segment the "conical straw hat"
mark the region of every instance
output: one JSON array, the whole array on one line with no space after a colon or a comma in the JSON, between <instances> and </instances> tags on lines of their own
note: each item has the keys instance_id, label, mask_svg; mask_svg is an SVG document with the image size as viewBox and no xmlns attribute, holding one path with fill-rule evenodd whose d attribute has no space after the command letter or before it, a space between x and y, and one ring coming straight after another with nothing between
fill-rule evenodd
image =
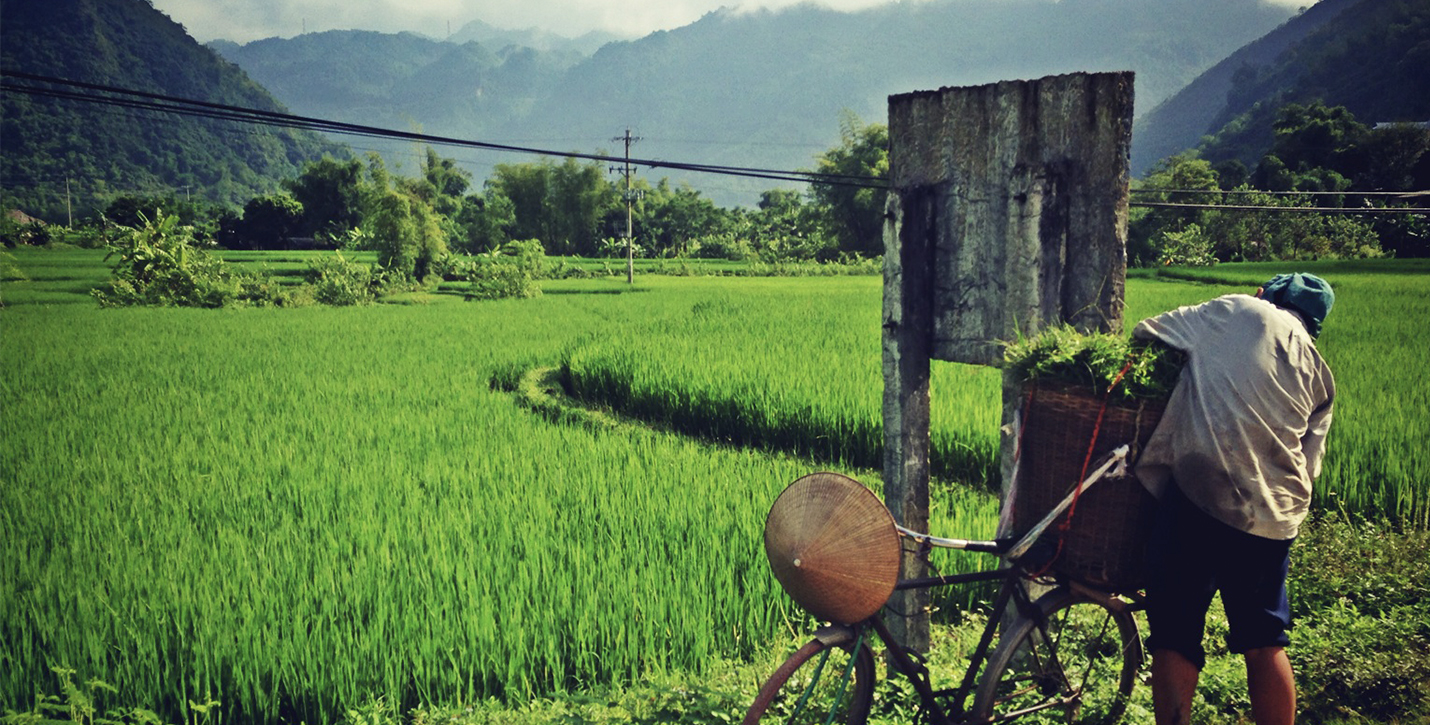
<instances>
[{"instance_id":1,"label":"conical straw hat","mask_svg":"<svg viewBox=\"0 0 1430 725\"><path fill-rule=\"evenodd\" d=\"M764 530L766 553L774 573L784 589L799 605L821 620L843 623L856 623L876 613L889 598L898 579L901 547L893 518L882 502L859 482L840 474L823 472L801 477L785 489L771 507Z\"/></svg>"}]
</instances>

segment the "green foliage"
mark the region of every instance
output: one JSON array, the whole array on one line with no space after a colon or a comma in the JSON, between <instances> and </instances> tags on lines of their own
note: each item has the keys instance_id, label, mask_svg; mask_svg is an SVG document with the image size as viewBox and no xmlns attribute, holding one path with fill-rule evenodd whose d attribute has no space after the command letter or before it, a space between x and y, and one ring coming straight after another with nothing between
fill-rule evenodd
<instances>
[{"instance_id":1,"label":"green foliage","mask_svg":"<svg viewBox=\"0 0 1430 725\"><path fill-rule=\"evenodd\" d=\"M1424 554L1430 547L1430 531L1400 530L1378 523L1331 515L1308 526L1294 549L1289 586L1295 623L1291 653L1302 693L1302 717L1311 722L1420 722L1430 717L1430 610L1430 569L1424 565Z\"/></svg>"},{"instance_id":2,"label":"green foliage","mask_svg":"<svg viewBox=\"0 0 1430 725\"><path fill-rule=\"evenodd\" d=\"M152 711L142 708L107 708L101 712L99 705L101 698L111 698L120 691L102 679L92 678L78 684L72 680L77 671L70 668L51 666L50 670L55 674L60 695L36 694L34 703L28 712L18 712L7 707L0 721L5 725L43 725L47 723L68 722L81 724L128 725L162 725L163 721Z\"/></svg>"},{"instance_id":3,"label":"green foliage","mask_svg":"<svg viewBox=\"0 0 1430 725\"><path fill-rule=\"evenodd\" d=\"M229 299L233 290L220 260L195 247L191 228L179 226L177 216L157 212L152 220L141 214L142 225L131 229L110 244L110 253L105 259L117 257L113 267L114 278L108 290L94 290L93 294L102 306L163 305L198 307L222 307Z\"/></svg>"},{"instance_id":4,"label":"green foliage","mask_svg":"<svg viewBox=\"0 0 1430 725\"><path fill-rule=\"evenodd\" d=\"M1105 334L1083 334L1067 324L1047 329L1037 335L1006 344L1004 364L1020 381L1047 382L1089 388L1099 394L1105 392L1117 399L1164 398L1168 396L1177 383L1185 357L1183 353L1156 342L1130 339L1121 335Z\"/></svg>"},{"instance_id":5,"label":"green foliage","mask_svg":"<svg viewBox=\"0 0 1430 725\"><path fill-rule=\"evenodd\" d=\"M1205 224L1205 236L1214 242L1214 254L1221 261L1302 260L1329 259L1368 259L1383 256L1376 233L1368 222L1350 215L1279 212L1259 214L1225 212L1208 215ZM1248 205L1291 208L1315 203L1294 197L1271 196L1243 189L1234 202Z\"/></svg>"},{"instance_id":6,"label":"green foliage","mask_svg":"<svg viewBox=\"0 0 1430 725\"><path fill-rule=\"evenodd\" d=\"M883 215L887 191L881 188L868 188L844 185L816 184L812 192L815 203L820 206L828 233L836 240L841 251L871 256L883 255ZM841 145L818 155L816 170L821 173L866 177L887 177L889 170L889 131L884 124L863 124L853 113L846 111L841 120L840 129Z\"/></svg>"},{"instance_id":7,"label":"green foliage","mask_svg":"<svg viewBox=\"0 0 1430 725\"><path fill-rule=\"evenodd\" d=\"M331 256L324 256L313 262L307 273L308 282L313 286L313 298L319 303L336 306L346 306L370 304L375 300L374 279L370 266L345 258L340 251Z\"/></svg>"},{"instance_id":8,"label":"green foliage","mask_svg":"<svg viewBox=\"0 0 1430 725\"><path fill-rule=\"evenodd\" d=\"M7 198L29 213L52 222L82 219L104 209L121 190L142 189L236 207L255 195L276 191L279 179L297 172L300 163L334 147L311 131L255 127L236 134L231 121L160 114L6 91L0 126L0 170ZM54 2L5 2L0 64L6 69L269 111L284 111L269 93L189 36L182 27L148 3L123 0L58 0Z\"/></svg>"},{"instance_id":9,"label":"green foliage","mask_svg":"<svg viewBox=\"0 0 1430 725\"><path fill-rule=\"evenodd\" d=\"M1302 212L1252 212L1237 210L1144 208L1134 210L1129 221L1129 256L1131 264L1193 266L1221 262L1276 260L1357 259L1382 257L1378 228L1402 235L1415 233L1406 221L1371 222L1351 215ZM1191 153L1165 159L1140 187L1139 200L1151 202L1171 201L1281 208L1344 204L1345 198L1277 196L1242 186L1225 195L1201 194L1191 197L1177 195L1169 190L1185 189L1215 192L1223 186L1210 164ZM1294 174L1276 157L1266 156L1257 174L1275 176L1275 180L1260 179L1277 187L1326 190L1346 190L1349 182L1332 170L1300 164ZM1290 114L1298 119L1306 114Z\"/></svg>"},{"instance_id":10,"label":"green foliage","mask_svg":"<svg viewBox=\"0 0 1430 725\"><path fill-rule=\"evenodd\" d=\"M232 220L221 232L227 247L234 249L274 250L286 248L288 239L301 231L305 209L299 201L285 194L273 194L254 197L245 206L241 218Z\"/></svg>"},{"instance_id":11,"label":"green foliage","mask_svg":"<svg viewBox=\"0 0 1430 725\"><path fill-rule=\"evenodd\" d=\"M489 184L480 195L474 194L466 197L455 220L462 229L461 241L454 240L454 246L467 253L478 254L497 249L510 240L510 230L516 226L516 213L514 204L500 189Z\"/></svg>"},{"instance_id":12,"label":"green foliage","mask_svg":"<svg viewBox=\"0 0 1430 725\"><path fill-rule=\"evenodd\" d=\"M42 245L49 242L52 235L46 225L37 220L22 221L14 217L9 213L0 213L0 242L3 246L12 248L19 245Z\"/></svg>"},{"instance_id":13,"label":"green foliage","mask_svg":"<svg viewBox=\"0 0 1430 725\"><path fill-rule=\"evenodd\" d=\"M1218 263L1214 253L1215 241L1206 234L1200 225L1193 222L1180 231L1163 230L1161 243L1157 245L1160 250L1158 264L1162 266L1210 266Z\"/></svg>"},{"instance_id":14,"label":"green foliage","mask_svg":"<svg viewBox=\"0 0 1430 725\"><path fill-rule=\"evenodd\" d=\"M498 164L488 182L493 193L499 193L511 202L514 221L506 233L513 239L540 239L549 254L594 256L601 236L600 223L616 209L619 198L617 191L606 178L603 167L595 162L583 164L570 157L559 163L544 157L538 163Z\"/></svg>"},{"instance_id":15,"label":"green foliage","mask_svg":"<svg viewBox=\"0 0 1430 725\"><path fill-rule=\"evenodd\" d=\"M753 245L761 259L768 262L805 261L813 260L830 261L838 254L838 239L827 231L826 221L828 208L816 203L805 203L800 194L787 190L770 190L763 193L756 212L748 218ZM882 252L882 244L879 249L869 256L879 256Z\"/></svg>"},{"instance_id":16,"label":"green foliage","mask_svg":"<svg viewBox=\"0 0 1430 725\"><path fill-rule=\"evenodd\" d=\"M513 298L527 298L541 295L541 291L535 282L543 276L545 269L545 254L540 240L531 239L509 242L488 255L468 272L470 287L467 293L467 299L482 300Z\"/></svg>"},{"instance_id":17,"label":"green foliage","mask_svg":"<svg viewBox=\"0 0 1430 725\"><path fill-rule=\"evenodd\" d=\"M1128 233L1128 255L1130 265L1145 266L1165 263L1166 254L1164 248L1170 242L1175 243L1196 240L1177 236L1184 234L1189 227L1205 228L1210 212L1196 209L1136 208L1130 215ZM1215 190L1219 188L1217 175L1208 162L1188 153L1167 158L1157 164L1138 187L1137 201L1162 203L1187 200L1183 197L1159 190ZM1202 196L1193 197L1200 201Z\"/></svg>"},{"instance_id":18,"label":"green foliage","mask_svg":"<svg viewBox=\"0 0 1430 725\"><path fill-rule=\"evenodd\" d=\"M379 265L390 277L391 282L398 285L413 283L421 285L435 285L439 280L433 265L447 254L446 238L439 224L436 212L423 200L398 191L388 190L375 199L371 215L372 235L379 254Z\"/></svg>"},{"instance_id":19,"label":"green foliage","mask_svg":"<svg viewBox=\"0 0 1430 725\"><path fill-rule=\"evenodd\" d=\"M359 226L364 218L364 200L366 192L363 182L364 165L359 159L336 160L326 154L322 159L307 164L300 175L293 179L285 179L283 185L297 202L302 221L294 228L308 235L327 234L340 236Z\"/></svg>"}]
</instances>

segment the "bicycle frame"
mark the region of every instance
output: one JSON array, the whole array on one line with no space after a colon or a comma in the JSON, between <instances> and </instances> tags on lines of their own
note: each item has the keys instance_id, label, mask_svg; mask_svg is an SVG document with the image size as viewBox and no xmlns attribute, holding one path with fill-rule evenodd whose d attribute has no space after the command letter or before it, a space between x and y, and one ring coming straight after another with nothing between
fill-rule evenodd
<instances>
[{"instance_id":1,"label":"bicycle frame","mask_svg":"<svg viewBox=\"0 0 1430 725\"><path fill-rule=\"evenodd\" d=\"M990 691L980 684L980 673L988 668L995 684L1006 666L1009 649L995 648L1001 627L1008 625L1018 634L1009 642L1019 642L1035 633L1045 641L1053 641L1044 606L1054 607L1048 613L1069 605L1065 602L1036 600L1023 585L1024 569L1017 564L1080 493L1125 463L1129 447L1124 445L1107 455L1086 478L1036 525L1019 537L987 541L939 538L896 526L899 536L918 545L915 554L926 559L933 548L947 548L994 554L1011 563L978 572L903 579L894 584L897 591L996 581L1002 582L990 616L958 686L937 691L920 657L901 646L884 623L879 612L855 624L834 624L819 628L814 637L826 648L857 649L867 645L871 631L883 642L887 667L909 679L920 699L925 720L936 725L972 725L971 716L986 707ZM1135 627L1126 613L1141 603L1136 599L1131 606L1116 596L1054 579L1058 587L1048 593L1091 600L1123 619L1122 641L1135 640ZM1060 659L1055 652L1049 656L1056 677L1067 683ZM1128 670L1124 670L1122 688L1130 687ZM1033 711L1013 712L1013 717ZM784 679L793 670L777 676Z\"/></svg>"},{"instance_id":2,"label":"bicycle frame","mask_svg":"<svg viewBox=\"0 0 1430 725\"><path fill-rule=\"evenodd\" d=\"M996 637L999 621L997 617L991 618L985 627L962 681L956 689L936 691L926 668L898 643L880 616L877 614L855 625L828 625L817 631L814 636L829 646L843 646L854 642L866 631L871 631L883 642L888 665L911 683L918 694L928 721L936 725L960 725L962 712L947 712L939 700L950 693L960 706L967 701L976 685L979 668L987 661ZM994 612L1002 612L1014 601L1021 616L1031 616L1031 600L1019 584L1020 571L1012 566L995 569L962 574L920 578L900 581L895 588L901 590L927 588L990 581L1003 581L999 595L994 604ZM1006 548L1006 542L969 542L980 545L976 547L949 547L993 551Z\"/></svg>"}]
</instances>

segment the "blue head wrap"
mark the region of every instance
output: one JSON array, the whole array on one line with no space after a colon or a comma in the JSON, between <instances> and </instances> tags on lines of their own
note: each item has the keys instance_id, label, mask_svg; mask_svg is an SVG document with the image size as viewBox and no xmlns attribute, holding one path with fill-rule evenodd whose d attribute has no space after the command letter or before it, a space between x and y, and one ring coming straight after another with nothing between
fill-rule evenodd
<instances>
[{"instance_id":1,"label":"blue head wrap","mask_svg":"<svg viewBox=\"0 0 1430 725\"><path fill-rule=\"evenodd\" d=\"M1309 332L1313 338L1319 337L1323 323L1334 303L1334 293L1328 282L1314 275L1304 273L1279 274L1263 285L1261 297L1280 307L1297 312L1304 321Z\"/></svg>"}]
</instances>

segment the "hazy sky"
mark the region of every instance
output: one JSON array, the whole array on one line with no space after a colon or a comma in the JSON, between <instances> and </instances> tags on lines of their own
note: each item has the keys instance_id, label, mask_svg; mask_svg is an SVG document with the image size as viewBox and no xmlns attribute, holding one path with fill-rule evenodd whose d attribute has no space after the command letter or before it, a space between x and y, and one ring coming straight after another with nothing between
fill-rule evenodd
<instances>
[{"instance_id":1,"label":"hazy sky","mask_svg":"<svg viewBox=\"0 0 1430 725\"><path fill-rule=\"evenodd\" d=\"M778 8L798 4L799 0L155 0L152 4L186 27L190 34L203 43L218 38L243 42L274 36L289 37L306 32L340 29L358 29L391 32L410 30L441 38L468 22L477 19L505 29L543 28L572 38L595 29L636 38L654 31L687 25L708 12L727 6L741 6ZM820 4L843 10L863 9L892 0L822 0Z\"/></svg>"},{"instance_id":2,"label":"hazy sky","mask_svg":"<svg viewBox=\"0 0 1430 725\"><path fill-rule=\"evenodd\" d=\"M153 5L187 28L188 32L201 42L223 39L245 42L268 37L289 37L307 32L341 29L377 30L385 32L414 31L441 38L474 19L507 29L543 28L572 38L595 29L633 37L689 24L708 12L727 6L743 9L788 7L807 0L153 0ZM895 0L821 0L817 3L840 10L863 9ZM1312 0L1265 0L1288 6L1312 5Z\"/></svg>"}]
</instances>

